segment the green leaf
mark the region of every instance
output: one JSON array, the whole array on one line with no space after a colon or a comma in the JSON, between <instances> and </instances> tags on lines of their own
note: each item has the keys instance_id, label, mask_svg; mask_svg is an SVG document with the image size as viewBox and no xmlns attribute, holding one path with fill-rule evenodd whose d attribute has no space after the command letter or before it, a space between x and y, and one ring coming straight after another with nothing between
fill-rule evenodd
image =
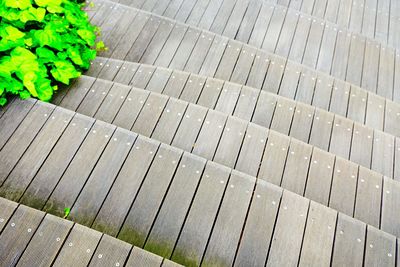
<instances>
[{"instance_id":1,"label":"green leaf","mask_svg":"<svg viewBox=\"0 0 400 267\"><path fill-rule=\"evenodd\" d=\"M20 10L26 9L32 6L32 4L30 0L1 0L6 2L4 2L7 7L16 8L22 9Z\"/></svg>"},{"instance_id":2,"label":"green leaf","mask_svg":"<svg viewBox=\"0 0 400 267\"><path fill-rule=\"evenodd\" d=\"M53 6L60 6L62 2L62 0L35 0L35 2L38 6L42 7Z\"/></svg>"},{"instance_id":3,"label":"green leaf","mask_svg":"<svg viewBox=\"0 0 400 267\"><path fill-rule=\"evenodd\" d=\"M95 43L96 36L93 31L82 29L77 31L78 35L90 46L93 46Z\"/></svg>"},{"instance_id":4,"label":"green leaf","mask_svg":"<svg viewBox=\"0 0 400 267\"><path fill-rule=\"evenodd\" d=\"M30 8L25 10L21 12L20 16L20 20L24 23L28 22L29 21L33 21L42 22L45 16L46 12L47 11L43 8L36 8L30 7Z\"/></svg>"},{"instance_id":5,"label":"green leaf","mask_svg":"<svg viewBox=\"0 0 400 267\"><path fill-rule=\"evenodd\" d=\"M80 72L76 70L74 66L70 62L66 61L57 61L55 62L55 66L51 71L52 76L56 79L54 80L56 80L68 85L71 79L79 77L81 74Z\"/></svg>"}]
</instances>

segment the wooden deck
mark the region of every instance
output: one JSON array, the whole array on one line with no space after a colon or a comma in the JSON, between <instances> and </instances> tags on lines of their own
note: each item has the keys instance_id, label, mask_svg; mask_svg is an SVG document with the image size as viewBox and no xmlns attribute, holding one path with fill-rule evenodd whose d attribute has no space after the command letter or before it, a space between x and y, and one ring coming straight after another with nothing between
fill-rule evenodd
<instances>
[{"instance_id":1,"label":"wooden deck","mask_svg":"<svg viewBox=\"0 0 400 267\"><path fill-rule=\"evenodd\" d=\"M96 59L86 74L56 94L52 103L15 99L0 112L0 266L209 266L400 266L400 59L397 50L400 40L398 5L395 0L278 0L118 0L95 0L87 8L91 21L102 28L102 38L109 49ZM72 210L64 220L65 207Z\"/></svg>"}]
</instances>

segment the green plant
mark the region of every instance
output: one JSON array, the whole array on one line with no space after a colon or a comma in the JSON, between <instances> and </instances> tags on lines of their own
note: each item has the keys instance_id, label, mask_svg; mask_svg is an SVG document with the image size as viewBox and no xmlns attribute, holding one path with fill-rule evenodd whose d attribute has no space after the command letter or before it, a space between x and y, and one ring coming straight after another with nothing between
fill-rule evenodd
<instances>
[{"instance_id":1,"label":"green plant","mask_svg":"<svg viewBox=\"0 0 400 267\"><path fill-rule=\"evenodd\" d=\"M82 10L83 6L80 0L0 0L0 106L6 105L7 97L11 95L18 95L22 98L36 97L44 101L49 101L60 83L68 85L71 79L79 77L83 71L88 69L91 61L96 57L96 45L100 48L105 46L102 42L96 43L96 36L98 32L98 28L90 24L87 14Z\"/></svg>"}]
</instances>

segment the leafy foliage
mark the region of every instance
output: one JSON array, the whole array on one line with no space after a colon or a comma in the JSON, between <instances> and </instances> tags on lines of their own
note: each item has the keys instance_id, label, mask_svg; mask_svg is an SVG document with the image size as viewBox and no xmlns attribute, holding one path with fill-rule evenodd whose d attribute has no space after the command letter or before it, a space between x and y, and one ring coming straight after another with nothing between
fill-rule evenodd
<instances>
[{"instance_id":1,"label":"leafy foliage","mask_svg":"<svg viewBox=\"0 0 400 267\"><path fill-rule=\"evenodd\" d=\"M86 13L82 10L83 4L78 0L0 0L0 106L5 105L7 101L7 97L11 95L19 95L22 99L32 96L44 101L49 101L60 83L68 85L71 79L79 77L83 71L88 69L91 61L96 57L96 48L103 48L105 44L95 42L98 28L90 24Z\"/></svg>"}]
</instances>

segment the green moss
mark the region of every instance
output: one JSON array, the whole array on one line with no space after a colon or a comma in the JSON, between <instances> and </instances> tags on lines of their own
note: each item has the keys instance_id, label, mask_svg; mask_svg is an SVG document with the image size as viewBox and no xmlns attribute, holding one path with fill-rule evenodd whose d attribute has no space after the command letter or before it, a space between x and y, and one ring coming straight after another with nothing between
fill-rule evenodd
<instances>
[{"instance_id":1,"label":"green moss","mask_svg":"<svg viewBox=\"0 0 400 267\"><path fill-rule=\"evenodd\" d=\"M173 243L171 246L171 243L164 241L158 241L156 242L152 241L150 242L148 241L145 246L144 249L148 251L163 257L165 258L169 258L171 255L173 248Z\"/></svg>"},{"instance_id":2,"label":"green moss","mask_svg":"<svg viewBox=\"0 0 400 267\"><path fill-rule=\"evenodd\" d=\"M188 253L178 249L176 249L173 254L171 260L179 264L189 267L195 267L200 265L199 259L198 259L194 257L188 257Z\"/></svg>"},{"instance_id":3,"label":"green moss","mask_svg":"<svg viewBox=\"0 0 400 267\"><path fill-rule=\"evenodd\" d=\"M138 247L143 247L146 236L142 233L140 233L131 227L126 227L124 226L118 236L118 238L131 244Z\"/></svg>"}]
</instances>

